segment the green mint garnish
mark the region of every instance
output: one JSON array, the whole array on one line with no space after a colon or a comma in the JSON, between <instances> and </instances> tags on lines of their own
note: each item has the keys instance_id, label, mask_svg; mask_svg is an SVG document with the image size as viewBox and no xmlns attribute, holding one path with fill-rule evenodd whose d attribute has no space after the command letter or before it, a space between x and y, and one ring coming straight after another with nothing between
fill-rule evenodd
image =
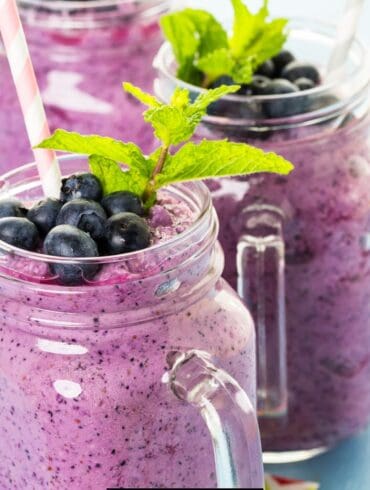
<instances>
[{"instance_id":1,"label":"green mint garnish","mask_svg":"<svg viewBox=\"0 0 370 490\"><path fill-rule=\"evenodd\" d=\"M210 104L227 94L236 92L240 86L223 86L203 92L194 102L190 102L189 91L181 88L176 89L169 104L163 104L153 96L128 83L123 83L124 89L148 107L144 114L144 120L152 125L155 135L161 144L151 155L146 156L137 145L101 136L85 136L59 129L49 138L40 143L37 147L88 155L91 172L102 182L104 194L125 190L133 192L142 198L147 209L156 202L156 193L160 188L174 183L207 178L243 175L259 172L272 172L287 175L293 168L292 164L274 153L268 153L246 144L230 142L226 140L216 141L203 140L199 143L187 142L192 136ZM172 147L183 143L179 150L171 151Z\"/></svg>"},{"instance_id":2,"label":"green mint garnish","mask_svg":"<svg viewBox=\"0 0 370 490\"><path fill-rule=\"evenodd\" d=\"M234 11L233 33L229 37L219 22L208 12L189 8L162 17L161 24L164 35L171 44L178 64L177 76L186 82L207 87L221 76L229 76L237 83L247 84L251 82L254 70L264 62L280 52L287 38L286 28L287 19L280 18L269 21L268 0L264 0L263 7L254 15L241 0L231 0Z\"/></svg>"}]
</instances>

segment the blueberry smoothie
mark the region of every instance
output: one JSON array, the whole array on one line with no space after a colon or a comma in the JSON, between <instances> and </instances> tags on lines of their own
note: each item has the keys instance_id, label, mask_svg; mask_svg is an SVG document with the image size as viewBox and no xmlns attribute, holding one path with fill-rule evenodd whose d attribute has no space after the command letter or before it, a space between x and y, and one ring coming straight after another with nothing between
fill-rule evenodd
<instances>
[{"instance_id":1,"label":"blueberry smoothie","mask_svg":"<svg viewBox=\"0 0 370 490\"><path fill-rule=\"evenodd\" d=\"M155 204L147 216L136 215L142 228L126 223L131 235L125 243L141 249L127 254L101 256L76 261L55 257L65 238L60 231L64 225L57 225L49 231L44 243L48 242L53 257L28 250L25 235L19 249L1 241L2 255L0 263L0 486L2 490L54 488L60 490L104 490L108 488L212 488L216 486L216 472L210 434L197 409L172 392L163 379L173 364L174 352L198 351L209 354L217 365L236 378L255 404L255 385L254 332L249 314L237 296L220 276L223 265L222 251L216 241L217 224L206 188L201 184L182 184L159 192ZM245 427L249 443L249 461L242 446L235 446L234 463L248 468L249 476L244 485L259 489L262 485L262 470L259 438L255 418L251 417ZM16 198L28 208L41 197L35 166L22 169L5 177L6 196ZM66 179L62 191L67 205L93 196L96 190L93 183L80 183ZM131 214L137 204L134 199L112 197L103 202L105 212L113 217ZM48 214L39 208L27 213L28 221L35 223L39 232L51 224L54 205L48 203ZM87 167L82 159L68 158L63 161L63 172L66 176ZM98 229L99 213L83 208L86 221L77 223L81 230L93 224L94 231ZM83 241L76 241L81 256L86 252L92 228ZM116 228L110 223L109 247L117 247ZM22 220L13 213L12 217L0 218L0 235L4 236L4 220ZM75 219L75 210L68 208L62 217L67 222ZM11 212L24 212L15 202ZM131 206L131 212L122 213L122 206ZM48 237L58 232L58 240L53 242ZM7 243L13 239L8 227ZM146 247L139 241L148 238ZM4 212L9 216L9 205Z\"/></svg>"},{"instance_id":2,"label":"blueberry smoothie","mask_svg":"<svg viewBox=\"0 0 370 490\"><path fill-rule=\"evenodd\" d=\"M325 69L330 53L335 30L307 21L293 23L287 48L260 67L250 84L242 85L238 94L226 97L211 107L198 132L198 138L227 138L232 141L249 143L282 155L295 165L295 170L287 177L267 175L243 178L212 180L209 184L220 221L220 241L226 256L224 277L234 287L245 285L257 295L244 296L255 320L259 319L266 335L264 347L259 356L267 366L266 386L273 392L278 368L287 373L287 384L281 400L281 412L273 414L265 412L259 403L263 447L264 451L291 452L288 457L295 458L296 451L306 450L307 455L331 446L365 427L370 417L370 328L370 262L369 241L370 221L369 202L370 168L369 72L365 51L359 42L354 43L341 77L326 84ZM273 265L265 252L264 272L255 264L245 273L242 262L237 260L237 249L248 234L246 212L257 223L262 206L269 206L281 216L281 236L285 244L285 254ZM170 45L163 45L155 61L159 73L156 83L157 96L166 101L174 85L185 86L183 81L175 76L177 63ZM285 267L285 294L279 304L279 285L275 276L277 268ZM264 311L255 296L261 295L255 275L258 268L265 288ZM261 226L261 237L273 226L272 214ZM279 334L275 327L280 321L284 328ZM214 83L230 83L226 76ZM203 90L193 84L194 95ZM283 347L286 338L287 352L286 363ZM261 249L255 248L255 256L261 257ZM296 88L287 90L291 81Z\"/></svg>"},{"instance_id":3,"label":"blueberry smoothie","mask_svg":"<svg viewBox=\"0 0 370 490\"><path fill-rule=\"evenodd\" d=\"M288 415L280 420L261 418L261 426L264 448L271 450L309 449L329 446L363 428L368 423L370 412L370 398L368 386L370 371L370 332L368 326L370 311L369 297L370 259L367 237L369 230L368 194L370 182L370 141L369 120L355 122L336 134L318 135L289 143L264 143L264 149L271 147L295 163L296 170L289 179L265 177L244 182L244 192L237 196L234 188L242 183L221 182L214 194L214 201L221 223L225 223L225 228L219 237L227 258L224 276L232 285L236 286L236 246L244 231L243 208L263 202L280 207L285 215L284 223L286 287L286 328L288 355ZM274 310L274 292L270 290L271 296L268 300L273 315Z\"/></svg>"},{"instance_id":4,"label":"blueberry smoothie","mask_svg":"<svg viewBox=\"0 0 370 490\"><path fill-rule=\"evenodd\" d=\"M122 80L127 80L148 89L152 86L153 75L152 60L160 45L161 36L157 23L158 15L165 11L167 6L165 1L153 0L103 2L99 0L88 2L40 0L20 0L19 7L51 130L62 127L88 134L108 134L114 137L134 140L140 143L148 152L151 148L151 132L142 126L140 106L135 100L118 89ZM32 161L32 153L29 147L23 120L7 61L0 41L0 169L1 173L27 161Z\"/></svg>"}]
</instances>

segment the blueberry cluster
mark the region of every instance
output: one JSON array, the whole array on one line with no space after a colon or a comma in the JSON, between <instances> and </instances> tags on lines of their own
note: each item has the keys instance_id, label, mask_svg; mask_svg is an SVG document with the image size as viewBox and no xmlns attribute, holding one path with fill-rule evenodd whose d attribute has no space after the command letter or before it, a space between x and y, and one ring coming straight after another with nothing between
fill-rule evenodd
<instances>
[{"instance_id":1,"label":"blueberry cluster","mask_svg":"<svg viewBox=\"0 0 370 490\"><path fill-rule=\"evenodd\" d=\"M60 199L47 198L35 204L28 210L16 199L0 199L0 239L11 245L31 251L42 250L45 254L62 257L78 258L122 254L147 248L150 244L150 230L143 216L144 211L141 199L136 195L127 191L119 191L103 196L101 182L92 173L82 173L63 178ZM93 277L99 268L97 264L55 264L51 265L52 273L57 275L63 284L78 284Z\"/></svg>"},{"instance_id":2,"label":"blueberry cluster","mask_svg":"<svg viewBox=\"0 0 370 490\"><path fill-rule=\"evenodd\" d=\"M259 66L254 75L251 83L242 85L238 93L242 95L257 96L279 95L303 92L316 87L320 82L320 74L317 68L313 65L296 60L292 53L288 51L281 51L278 55ZM274 100L266 101L261 104L261 109L266 117L272 118L287 117L304 112L308 109L309 99L302 94L304 96L298 98ZM223 84L232 84L235 82L229 77L221 77L211 86L214 88Z\"/></svg>"}]
</instances>

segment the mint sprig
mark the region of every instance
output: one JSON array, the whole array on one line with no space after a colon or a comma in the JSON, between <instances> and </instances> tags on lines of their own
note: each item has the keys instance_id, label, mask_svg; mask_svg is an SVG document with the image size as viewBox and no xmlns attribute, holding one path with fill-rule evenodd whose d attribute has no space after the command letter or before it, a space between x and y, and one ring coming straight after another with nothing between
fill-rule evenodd
<instances>
[{"instance_id":1,"label":"mint sprig","mask_svg":"<svg viewBox=\"0 0 370 490\"><path fill-rule=\"evenodd\" d=\"M155 135L160 141L160 145L151 155L146 156L137 145L105 137L93 135L87 136L59 129L36 147L88 155L91 172L98 177L102 184L104 194L125 190L133 192L142 198L147 209L156 202L156 193L160 188L174 183L216 177L224 177L250 174L258 172L272 172L287 175L293 168L292 164L283 158L273 153L266 153L247 144L233 143L226 140L216 141L204 140L197 144L188 141L192 136L210 104L227 94L237 91L239 86L223 86L203 92L195 101L191 102L188 90L177 88L174 93L169 104L163 104L153 96L128 83L123 83L124 89L148 107L144 114L144 120L152 125ZM172 147L184 143L177 151L171 151Z\"/></svg>"},{"instance_id":2,"label":"mint sprig","mask_svg":"<svg viewBox=\"0 0 370 490\"><path fill-rule=\"evenodd\" d=\"M178 64L177 77L189 83L208 87L217 79L222 76L230 76L236 83L247 84L251 82L254 71L264 62L279 53L285 43L287 36L286 29L287 19L280 18L269 21L268 0L264 0L263 5L255 15L251 12L242 0L231 0L234 11L234 20L232 33L229 37L219 22L210 13L200 10L189 8L163 16L161 20L161 25L164 35L171 44Z\"/></svg>"}]
</instances>

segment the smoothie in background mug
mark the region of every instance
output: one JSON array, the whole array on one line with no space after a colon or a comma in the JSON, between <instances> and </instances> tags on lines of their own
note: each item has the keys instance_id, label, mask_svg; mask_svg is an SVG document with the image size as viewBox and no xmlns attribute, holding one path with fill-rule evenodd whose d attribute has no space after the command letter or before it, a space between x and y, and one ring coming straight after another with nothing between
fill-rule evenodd
<instances>
[{"instance_id":1,"label":"smoothie in background mug","mask_svg":"<svg viewBox=\"0 0 370 490\"><path fill-rule=\"evenodd\" d=\"M288 458L306 457L331 446L366 426L370 413L370 255L369 247L370 217L369 201L370 188L369 66L364 47L357 40L351 49L343 75L329 85L323 84L305 93L269 96L231 95L212 107L198 132L198 137L223 138L250 143L279 153L294 163L296 169L289 178L265 175L244 179L226 179L210 182L215 206L220 219L220 241L225 251L226 261L224 276L246 300L257 323L258 363L258 402L264 451L289 452ZM287 47L297 57L324 69L334 43L335 27L303 20L292 23ZM157 96L166 101L175 86L184 84L176 76L176 66L171 48L167 44L162 47L155 61L158 72L156 83ZM303 113L277 119L266 119L262 113L267 104L290 104L307 108ZM194 94L201 90L193 85Z\"/></svg>"},{"instance_id":2,"label":"smoothie in background mug","mask_svg":"<svg viewBox=\"0 0 370 490\"><path fill-rule=\"evenodd\" d=\"M151 89L154 74L152 60L160 45L162 37L157 24L158 16L166 11L168 2L161 0L98 0L89 2L41 0L19 0L18 4L51 130L61 127L88 134L104 134L136 141L149 152L152 134L142 125L140 104L118 89L122 80L128 80L146 89ZM32 160L32 153L27 142L25 127L5 54L0 40L0 173Z\"/></svg>"},{"instance_id":3,"label":"smoothie in background mug","mask_svg":"<svg viewBox=\"0 0 370 490\"><path fill-rule=\"evenodd\" d=\"M14 248L2 242L0 269L0 489L5 490L46 488L96 490L117 487L133 488L218 487L223 486L261 488L263 480L261 447L255 413L255 340L252 320L242 302L221 277L224 256L217 241L218 225L208 190L201 183L180 184L160 192L148 223L154 228L154 246L141 251L117 256L81 259L81 267L96 267L96 275L80 286L63 286L47 267L57 260L62 267L70 266L70 259L52 257ZM14 196L27 203L37 201L42 194L35 165L28 165L4 176L1 196ZM84 158L69 157L61 160L63 176L87 170L87 163ZM215 445L216 465L213 458L212 439Z\"/></svg>"}]
</instances>

